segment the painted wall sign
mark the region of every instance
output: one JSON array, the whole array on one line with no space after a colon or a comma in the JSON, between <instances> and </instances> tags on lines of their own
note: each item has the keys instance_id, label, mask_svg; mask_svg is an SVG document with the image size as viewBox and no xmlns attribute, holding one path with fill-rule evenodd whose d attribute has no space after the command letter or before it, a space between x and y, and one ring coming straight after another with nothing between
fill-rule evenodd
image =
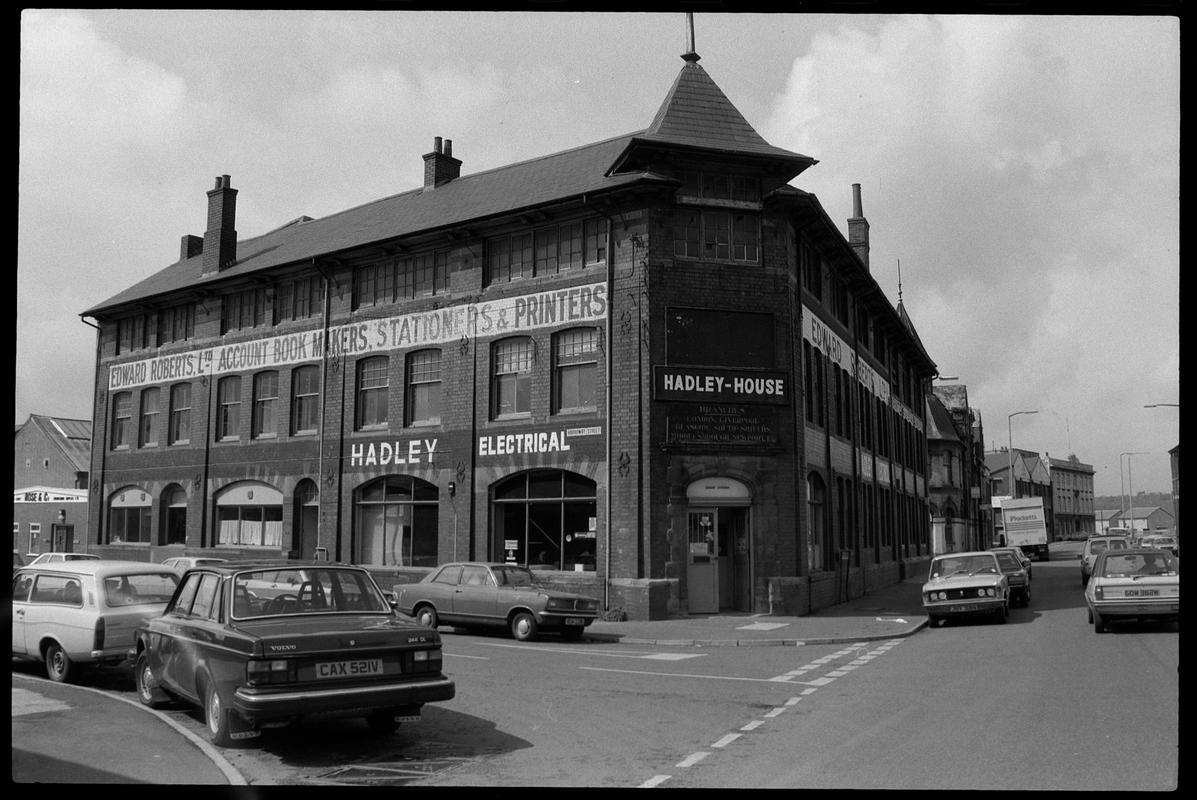
<instances>
[{"instance_id":1,"label":"painted wall sign","mask_svg":"<svg viewBox=\"0 0 1197 800\"><path fill-rule=\"evenodd\" d=\"M654 399L705 402L753 403L783 405L789 402L788 375L783 372L764 372L740 370L666 366L654 366Z\"/></svg>"},{"instance_id":2,"label":"painted wall sign","mask_svg":"<svg viewBox=\"0 0 1197 800\"><path fill-rule=\"evenodd\" d=\"M438 439L415 439L391 442L367 442L353 443L350 447L350 467L388 466L399 465L431 464L438 445Z\"/></svg>"},{"instance_id":3,"label":"painted wall sign","mask_svg":"<svg viewBox=\"0 0 1197 800\"><path fill-rule=\"evenodd\" d=\"M476 304L461 304L443 308L351 323L330 329L326 340L322 330L312 330L113 365L109 369L108 390L114 390L207 375L283 366L319 359L326 350L331 357L378 352L458 341L462 338L508 335L554 326L592 323L607 319L606 285L600 282L558 290L517 296Z\"/></svg>"},{"instance_id":4,"label":"painted wall sign","mask_svg":"<svg viewBox=\"0 0 1197 800\"><path fill-rule=\"evenodd\" d=\"M87 503L87 490L61 489L38 486L14 490L13 503Z\"/></svg>"},{"instance_id":5,"label":"painted wall sign","mask_svg":"<svg viewBox=\"0 0 1197 800\"><path fill-rule=\"evenodd\" d=\"M692 406L674 406L667 415L666 442L672 444L680 444L768 446L777 445L776 416L773 410L733 404L699 404Z\"/></svg>"},{"instance_id":6,"label":"painted wall sign","mask_svg":"<svg viewBox=\"0 0 1197 800\"><path fill-rule=\"evenodd\" d=\"M851 347L812 313L803 313L803 338L818 349L834 363L846 370L873 394L884 400L902 416L905 420L921 432L924 428L921 416L899 401L890 384L883 376L858 357Z\"/></svg>"}]
</instances>

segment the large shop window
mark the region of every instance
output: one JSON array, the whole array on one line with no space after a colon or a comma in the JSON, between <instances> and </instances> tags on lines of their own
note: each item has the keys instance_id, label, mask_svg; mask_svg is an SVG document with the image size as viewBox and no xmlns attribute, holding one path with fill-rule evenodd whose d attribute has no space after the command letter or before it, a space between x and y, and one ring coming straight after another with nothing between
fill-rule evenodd
<instances>
[{"instance_id":1,"label":"large shop window","mask_svg":"<svg viewBox=\"0 0 1197 800\"><path fill-rule=\"evenodd\" d=\"M580 475L558 470L534 470L516 475L495 484L492 489L492 555L495 560L527 566L576 571L593 571L596 564L596 483Z\"/></svg>"},{"instance_id":2,"label":"large shop window","mask_svg":"<svg viewBox=\"0 0 1197 800\"><path fill-rule=\"evenodd\" d=\"M282 521L282 493L273 487L259 482L239 482L223 489L215 496L216 510L217 544L226 545L282 547Z\"/></svg>"},{"instance_id":3,"label":"large shop window","mask_svg":"<svg viewBox=\"0 0 1197 800\"><path fill-rule=\"evenodd\" d=\"M112 496L109 503L109 520L108 543L142 543L149 544L151 540L151 499L149 493L137 487L129 487L119 491Z\"/></svg>"},{"instance_id":4,"label":"large shop window","mask_svg":"<svg viewBox=\"0 0 1197 800\"><path fill-rule=\"evenodd\" d=\"M355 492L357 535L356 562L364 564L398 566L437 566L439 526L439 489L433 484L410 476L388 475L364 485Z\"/></svg>"}]
</instances>

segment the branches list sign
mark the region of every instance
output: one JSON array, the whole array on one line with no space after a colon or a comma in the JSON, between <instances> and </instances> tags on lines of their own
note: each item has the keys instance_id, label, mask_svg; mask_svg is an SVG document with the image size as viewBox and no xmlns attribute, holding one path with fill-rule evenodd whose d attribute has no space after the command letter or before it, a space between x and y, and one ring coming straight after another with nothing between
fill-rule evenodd
<instances>
[{"instance_id":1,"label":"branches list sign","mask_svg":"<svg viewBox=\"0 0 1197 800\"><path fill-rule=\"evenodd\" d=\"M682 405L672 405L667 415L666 440L668 444L686 445L773 446L777 444L776 413L772 409L734 404L706 404Z\"/></svg>"}]
</instances>

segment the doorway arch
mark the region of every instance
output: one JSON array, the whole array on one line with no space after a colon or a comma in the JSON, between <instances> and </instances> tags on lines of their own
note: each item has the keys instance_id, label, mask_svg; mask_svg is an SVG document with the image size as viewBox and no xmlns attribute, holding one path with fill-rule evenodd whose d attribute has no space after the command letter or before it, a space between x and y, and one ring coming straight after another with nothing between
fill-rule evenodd
<instances>
[{"instance_id":1,"label":"doorway arch","mask_svg":"<svg viewBox=\"0 0 1197 800\"><path fill-rule=\"evenodd\" d=\"M721 611L752 611L752 544L750 512L752 493L748 485L736 479L724 476L709 476L691 482L687 487L687 593L690 613L717 613Z\"/></svg>"}]
</instances>

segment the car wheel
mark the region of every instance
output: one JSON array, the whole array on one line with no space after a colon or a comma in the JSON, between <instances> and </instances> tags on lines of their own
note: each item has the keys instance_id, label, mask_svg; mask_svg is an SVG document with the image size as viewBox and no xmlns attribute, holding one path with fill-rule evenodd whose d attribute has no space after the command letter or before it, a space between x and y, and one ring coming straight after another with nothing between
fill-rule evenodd
<instances>
[{"instance_id":1,"label":"car wheel","mask_svg":"<svg viewBox=\"0 0 1197 800\"><path fill-rule=\"evenodd\" d=\"M1031 599L1031 591L1029 587L1024 591L1022 598L1022 605L1024 608L1029 606Z\"/></svg>"},{"instance_id":2,"label":"car wheel","mask_svg":"<svg viewBox=\"0 0 1197 800\"><path fill-rule=\"evenodd\" d=\"M942 618L936 615L928 615L929 627L934 628L939 627L943 622Z\"/></svg>"},{"instance_id":3,"label":"car wheel","mask_svg":"<svg viewBox=\"0 0 1197 800\"><path fill-rule=\"evenodd\" d=\"M209 739L212 744L221 747L228 747L232 742L230 735L230 711L225 707L213 682L208 680L205 685L204 702L205 720Z\"/></svg>"},{"instance_id":4,"label":"car wheel","mask_svg":"<svg viewBox=\"0 0 1197 800\"><path fill-rule=\"evenodd\" d=\"M371 732L380 735L393 735L401 725L395 718L394 712L389 710L371 712L366 718L366 722Z\"/></svg>"},{"instance_id":5,"label":"car wheel","mask_svg":"<svg viewBox=\"0 0 1197 800\"><path fill-rule=\"evenodd\" d=\"M159 708L167 704L169 698L162 690L157 687L149 661L147 652L143 651L137 657L135 669L135 677L139 699L145 705L151 708Z\"/></svg>"},{"instance_id":6,"label":"car wheel","mask_svg":"<svg viewBox=\"0 0 1197 800\"><path fill-rule=\"evenodd\" d=\"M419 624L429 628L436 629L439 624L439 619L436 611L434 607L430 605L425 605L418 608L415 613L415 617Z\"/></svg>"},{"instance_id":7,"label":"car wheel","mask_svg":"<svg viewBox=\"0 0 1197 800\"><path fill-rule=\"evenodd\" d=\"M1095 633L1104 633L1108 630L1105 621L1098 614L1094 613L1092 616L1092 620Z\"/></svg>"},{"instance_id":8,"label":"car wheel","mask_svg":"<svg viewBox=\"0 0 1197 800\"><path fill-rule=\"evenodd\" d=\"M45 665L47 676L54 682L67 682L72 676L73 668L73 662L59 643L52 642L47 645L45 652Z\"/></svg>"},{"instance_id":9,"label":"car wheel","mask_svg":"<svg viewBox=\"0 0 1197 800\"><path fill-rule=\"evenodd\" d=\"M510 627L513 637L519 641L526 641L532 638L536 635L538 628L536 620L530 612L522 611L515 614L511 620Z\"/></svg>"},{"instance_id":10,"label":"car wheel","mask_svg":"<svg viewBox=\"0 0 1197 800\"><path fill-rule=\"evenodd\" d=\"M1093 614L1091 609L1088 609L1087 614L1087 620L1089 624L1093 624Z\"/></svg>"}]
</instances>

